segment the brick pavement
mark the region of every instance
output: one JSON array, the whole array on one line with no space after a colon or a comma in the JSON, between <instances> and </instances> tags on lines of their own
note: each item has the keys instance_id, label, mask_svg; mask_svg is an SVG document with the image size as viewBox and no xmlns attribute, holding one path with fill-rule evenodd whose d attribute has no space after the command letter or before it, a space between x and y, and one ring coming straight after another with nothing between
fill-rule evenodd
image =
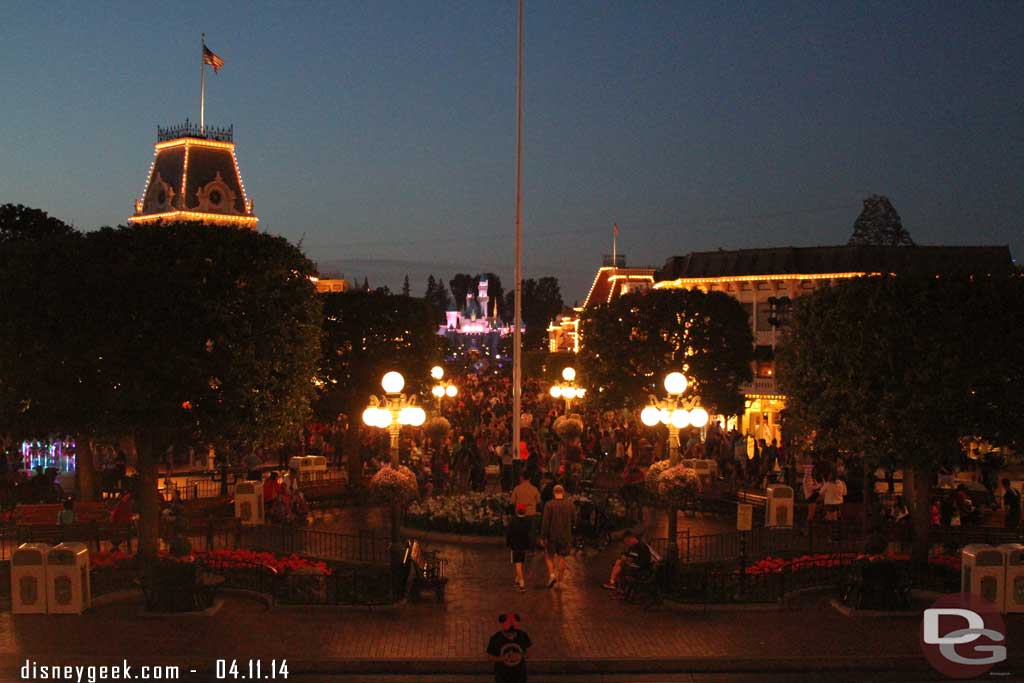
<instances>
[{"instance_id":1,"label":"brick pavement","mask_svg":"<svg viewBox=\"0 0 1024 683\"><path fill-rule=\"evenodd\" d=\"M850 619L837 614L820 595L807 596L793 609L774 611L650 611L618 601L601 588L616 551L570 558L570 573L559 589L544 589L545 572L541 556L531 558L529 590L522 594L513 589L507 552L494 546L444 546L441 553L449 559L452 578L444 605L428 601L390 609L359 610L324 607L281 607L270 610L253 601L230 596L216 617L141 618L136 605L120 604L99 608L79 618L0 614L0 675L27 657L77 663L119 659L129 653L143 664L164 659L207 667L217 657L289 659L296 673L378 672L483 674L488 670L481 653L501 611L519 611L536 645L530 652L535 672L609 673L639 671L806 671L824 667L844 669L910 670L917 677L929 671L919 652L917 619ZM1008 618L1010 658L1024 655L1024 616ZM1014 661L1018 671L1024 672L1024 661Z\"/></svg>"}]
</instances>

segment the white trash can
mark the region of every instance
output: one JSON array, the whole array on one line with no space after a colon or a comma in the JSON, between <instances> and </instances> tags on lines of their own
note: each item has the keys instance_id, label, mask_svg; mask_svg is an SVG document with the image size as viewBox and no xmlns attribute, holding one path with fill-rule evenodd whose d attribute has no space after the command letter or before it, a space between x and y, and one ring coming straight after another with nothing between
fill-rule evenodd
<instances>
[{"instance_id":1,"label":"white trash can","mask_svg":"<svg viewBox=\"0 0 1024 683\"><path fill-rule=\"evenodd\" d=\"M59 544L50 550L46 566L48 592L49 614L80 614L91 606L90 564L88 547L84 543L67 542Z\"/></svg>"},{"instance_id":2,"label":"white trash can","mask_svg":"<svg viewBox=\"0 0 1024 683\"><path fill-rule=\"evenodd\" d=\"M1006 555L1001 548L983 544L970 544L962 549L962 575L961 592L968 593L977 598L992 605L994 609L1002 610L1004 603L1006 572Z\"/></svg>"},{"instance_id":3,"label":"white trash can","mask_svg":"<svg viewBox=\"0 0 1024 683\"><path fill-rule=\"evenodd\" d=\"M263 483L255 481L241 481L236 484L234 493L235 517L240 519L243 525L259 525L264 523Z\"/></svg>"},{"instance_id":4,"label":"white trash can","mask_svg":"<svg viewBox=\"0 0 1024 683\"><path fill-rule=\"evenodd\" d=\"M47 557L50 551L50 546L43 543L23 543L13 552L11 562L11 605L13 614L46 614L48 602L46 568Z\"/></svg>"},{"instance_id":5,"label":"white trash can","mask_svg":"<svg viewBox=\"0 0 1024 683\"><path fill-rule=\"evenodd\" d=\"M998 547L1004 552L1006 559L1004 613L1024 613L1024 545L1018 544L1003 544Z\"/></svg>"},{"instance_id":6,"label":"white trash can","mask_svg":"<svg viewBox=\"0 0 1024 683\"><path fill-rule=\"evenodd\" d=\"M794 492L792 487L782 484L772 484L767 487L767 494L766 527L792 527L794 514Z\"/></svg>"}]
</instances>

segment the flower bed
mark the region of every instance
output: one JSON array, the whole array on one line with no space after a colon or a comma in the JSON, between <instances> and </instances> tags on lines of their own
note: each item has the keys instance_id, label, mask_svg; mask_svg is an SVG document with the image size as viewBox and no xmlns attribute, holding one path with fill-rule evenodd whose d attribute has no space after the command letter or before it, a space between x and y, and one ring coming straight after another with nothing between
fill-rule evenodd
<instances>
[{"instance_id":1,"label":"flower bed","mask_svg":"<svg viewBox=\"0 0 1024 683\"><path fill-rule=\"evenodd\" d=\"M793 558L774 558L769 556L747 566L745 572L750 575L782 573L785 569L796 570L807 568L829 568L845 566L858 562L867 562L883 560L899 561L904 562L909 561L909 555L894 555L884 554L870 555L863 553L838 553L834 554L825 554L805 555ZM929 565L936 568L959 572L961 564L958 556L933 555L929 559Z\"/></svg>"},{"instance_id":2,"label":"flower bed","mask_svg":"<svg viewBox=\"0 0 1024 683\"><path fill-rule=\"evenodd\" d=\"M422 530L458 534L499 536L504 534L511 515L510 503L507 495L496 494L471 493L464 495L435 497L413 502L406 511L405 522L408 526ZM618 498L610 497L604 510L615 530L627 528L630 524L624 505ZM575 503L590 500L584 496L569 496L571 500Z\"/></svg>"},{"instance_id":3,"label":"flower bed","mask_svg":"<svg viewBox=\"0 0 1024 683\"><path fill-rule=\"evenodd\" d=\"M325 563L296 555L282 556L267 552L260 552L243 549L224 549L209 551L196 551L188 558L175 558L163 551L159 555L160 559L187 561L194 559L202 560L222 566L243 568L258 565L269 567L280 574L294 573L326 575L331 573ZM95 570L112 569L123 569L133 567L136 560L135 555L117 551L96 552L90 555L91 568Z\"/></svg>"}]
</instances>

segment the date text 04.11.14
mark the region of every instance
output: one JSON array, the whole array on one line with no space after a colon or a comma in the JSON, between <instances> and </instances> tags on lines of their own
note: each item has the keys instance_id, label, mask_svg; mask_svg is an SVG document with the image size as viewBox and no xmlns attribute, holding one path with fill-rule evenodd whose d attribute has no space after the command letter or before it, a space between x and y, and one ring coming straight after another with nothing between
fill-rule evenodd
<instances>
[{"instance_id":1,"label":"date text 04.11.14","mask_svg":"<svg viewBox=\"0 0 1024 683\"><path fill-rule=\"evenodd\" d=\"M256 659L243 660L227 659L217 659L215 665L216 679L221 680L256 680L287 679L289 674L287 661L274 659L267 661Z\"/></svg>"}]
</instances>

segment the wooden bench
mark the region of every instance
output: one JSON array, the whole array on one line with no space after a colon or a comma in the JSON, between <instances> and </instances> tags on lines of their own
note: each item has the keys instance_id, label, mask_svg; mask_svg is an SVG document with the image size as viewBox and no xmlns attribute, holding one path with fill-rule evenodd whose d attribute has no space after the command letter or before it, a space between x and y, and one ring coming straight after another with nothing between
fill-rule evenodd
<instances>
[{"instance_id":1,"label":"wooden bench","mask_svg":"<svg viewBox=\"0 0 1024 683\"><path fill-rule=\"evenodd\" d=\"M413 572L413 577L410 597L415 601L423 590L434 590L438 602L443 602L446 584L448 579L445 575L446 560L439 558L436 551L423 551L421 544L414 540L406 551L411 564L410 572Z\"/></svg>"},{"instance_id":2,"label":"wooden bench","mask_svg":"<svg viewBox=\"0 0 1024 683\"><path fill-rule=\"evenodd\" d=\"M57 525L60 512L63 510L63 504L20 504L15 507L13 519L17 525ZM110 508L105 502L76 501L73 507L77 524L105 523L109 520Z\"/></svg>"}]
</instances>

